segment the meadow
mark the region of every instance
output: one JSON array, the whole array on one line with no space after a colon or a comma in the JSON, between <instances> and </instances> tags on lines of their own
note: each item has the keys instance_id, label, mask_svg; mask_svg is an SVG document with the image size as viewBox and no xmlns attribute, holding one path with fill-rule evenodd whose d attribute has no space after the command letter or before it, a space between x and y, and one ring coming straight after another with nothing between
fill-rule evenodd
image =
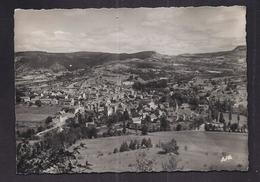
<instances>
[{"instance_id":1,"label":"meadow","mask_svg":"<svg viewBox=\"0 0 260 182\"><path fill-rule=\"evenodd\" d=\"M179 147L179 155L174 155L177 162L177 166L175 170L188 171L198 171L221 170L239 170L246 171L248 168L248 145L247 141L248 135L244 133L205 132L199 131L171 131L167 132L161 132L149 133L147 136L135 135L120 136L112 137L80 140L68 149L70 150L77 149L77 161L82 167L87 161L90 166L89 168L79 168L75 169L75 172L124 172L128 171L132 172L136 172L136 160L139 154L143 151L145 151L147 160L153 161L152 167L154 171L163 171L162 163L167 163L172 156L168 154L160 154L161 149L157 145L162 142L168 142L173 138L176 140ZM141 149L115 153L112 152L115 148L119 148L123 141L129 142L133 139L141 140L144 138L151 138L153 146L152 148ZM220 161L226 156L231 156L232 159L225 161Z\"/></svg>"},{"instance_id":2,"label":"meadow","mask_svg":"<svg viewBox=\"0 0 260 182\"><path fill-rule=\"evenodd\" d=\"M62 109L61 108L60 106L44 106L44 105L40 107L34 106L17 105L15 106L16 122L16 130L23 131L29 128L31 129L35 129L44 123L45 119L49 116L53 116Z\"/></svg>"}]
</instances>

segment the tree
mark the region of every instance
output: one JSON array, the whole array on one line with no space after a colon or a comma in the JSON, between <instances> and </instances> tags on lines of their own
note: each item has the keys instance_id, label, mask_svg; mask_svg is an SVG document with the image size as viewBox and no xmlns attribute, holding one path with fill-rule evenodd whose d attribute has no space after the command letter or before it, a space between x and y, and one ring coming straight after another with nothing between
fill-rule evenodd
<instances>
[{"instance_id":1,"label":"tree","mask_svg":"<svg viewBox=\"0 0 260 182\"><path fill-rule=\"evenodd\" d=\"M129 114L127 110L125 110L123 114L123 121L129 120L130 119Z\"/></svg>"},{"instance_id":2,"label":"tree","mask_svg":"<svg viewBox=\"0 0 260 182\"><path fill-rule=\"evenodd\" d=\"M20 137L25 138L27 139L32 138L35 133L34 129L30 128L28 129L24 132L22 132L20 133Z\"/></svg>"},{"instance_id":3,"label":"tree","mask_svg":"<svg viewBox=\"0 0 260 182\"><path fill-rule=\"evenodd\" d=\"M143 138L141 142L141 147L145 147L146 149L147 145L147 141L146 138Z\"/></svg>"},{"instance_id":4,"label":"tree","mask_svg":"<svg viewBox=\"0 0 260 182\"><path fill-rule=\"evenodd\" d=\"M51 116L48 116L45 121L46 124L48 124L52 122L53 120Z\"/></svg>"},{"instance_id":5,"label":"tree","mask_svg":"<svg viewBox=\"0 0 260 182\"><path fill-rule=\"evenodd\" d=\"M229 121L231 124L232 118L232 111L230 109L229 114Z\"/></svg>"},{"instance_id":6,"label":"tree","mask_svg":"<svg viewBox=\"0 0 260 182\"><path fill-rule=\"evenodd\" d=\"M118 153L118 148L115 148L113 152L114 153Z\"/></svg>"},{"instance_id":7,"label":"tree","mask_svg":"<svg viewBox=\"0 0 260 182\"><path fill-rule=\"evenodd\" d=\"M41 107L42 104L40 100L36 100L35 103L36 106Z\"/></svg>"},{"instance_id":8,"label":"tree","mask_svg":"<svg viewBox=\"0 0 260 182\"><path fill-rule=\"evenodd\" d=\"M178 124L176 128L176 131L181 131L182 129L182 125L180 124Z\"/></svg>"},{"instance_id":9,"label":"tree","mask_svg":"<svg viewBox=\"0 0 260 182\"><path fill-rule=\"evenodd\" d=\"M233 123L232 125L231 123L230 130L233 132L237 131L238 127L238 124L237 123Z\"/></svg>"},{"instance_id":10,"label":"tree","mask_svg":"<svg viewBox=\"0 0 260 182\"><path fill-rule=\"evenodd\" d=\"M163 151L163 153L170 153L179 154L178 152L179 146L177 145L177 141L173 138L170 142L164 143L161 144Z\"/></svg>"},{"instance_id":11,"label":"tree","mask_svg":"<svg viewBox=\"0 0 260 182\"><path fill-rule=\"evenodd\" d=\"M134 150L136 149L136 147L133 140L131 140L129 145L129 149Z\"/></svg>"},{"instance_id":12,"label":"tree","mask_svg":"<svg viewBox=\"0 0 260 182\"><path fill-rule=\"evenodd\" d=\"M89 139L90 137L90 139L94 137L95 138L97 138L97 131L96 127L88 127L87 130L87 135Z\"/></svg>"},{"instance_id":13,"label":"tree","mask_svg":"<svg viewBox=\"0 0 260 182\"><path fill-rule=\"evenodd\" d=\"M167 131L169 127L169 122L166 118L165 116L161 118L160 121L160 130L163 131Z\"/></svg>"},{"instance_id":14,"label":"tree","mask_svg":"<svg viewBox=\"0 0 260 182\"><path fill-rule=\"evenodd\" d=\"M208 122L212 122L212 110L210 108L208 111Z\"/></svg>"},{"instance_id":15,"label":"tree","mask_svg":"<svg viewBox=\"0 0 260 182\"><path fill-rule=\"evenodd\" d=\"M84 122L82 114L79 112L75 115L77 115L78 122L79 124L83 124Z\"/></svg>"},{"instance_id":16,"label":"tree","mask_svg":"<svg viewBox=\"0 0 260 182\"><path fill-rule=\"evenodd\" d=\"M240 118L240 114L238 112L237 119L238 123L237 121L238 124L238 128L239 126Z\"/></svg>"},{"instance_id":17,"label":"tree","mask_svg":"<svg viewBox=\"0 0 260 182\"><path fill-rule=\"evenodd\" d=\"M123 142L121 145L119 150L120 152L129 151L129 147L127 143L128 142Z\"/></svg>"},{"instance_id":18,"label":"tree","mask_svg":"<svg viewBox=\"0 0 260 182\"><path fill-rule=\"evenodd\" d=\"M147 143L147 148L152 148L153 146L150 138L148 138Z\"/></svg>"},{"instance_id":19,"label":"tree","mask_svg":"<svg viewBox=\"0 0 260 182\"><path fill-rule=\"evenodd\" d=\"M147 124L143 124L141 129L142 135L147 135L148 131L148 127Z\"/></svg>"},{"instance_id":20,"label":"tree","mask_svg":"<svg viewBox=\"0 0 260 182\"><path fill-rule=\"evenodd\" d=\"M46 172L61 173L67 173L72 171L73 166L71 162L71 160L75 160L75 156L73 152L68 152L70 151L65 150L64 146L60 145L59 146L58 148L50 147L47 143L42 141L31 144L30 145L28 141L24 141L20 143L19 143L16 148L17 162L16 161L17 168L17 172L23 174L33 173L37 173L37 174Z\"/></svg>"},{"instance_id":21,"label":"tree","mask_svg":"<svg viewBox=\"0 0 260 182\"><path fill-rule=\"evenodd\" d=\"M225 121L222 111L220 114L219 122L221 123L225 123Z\"/></svg>"},{"instance_id":22,"label":"tree","mask_svg":"<svg viewBox=\"0 0 260 182\"><path fill-rule=\"evenodd\" d=\"M45 129L41 126L40 125L37 129L37 132L40 132L44 130Z\"/></svg>"},{"instance_id":23,"label":"tree","mask_svg":"<svg viewBox=\"0 0 260 182\"><path fill-rule=\"evenodd\" d=\"M123 134L126 134L126 124L124 120L123 123L123 131L122 129Z\"/></svg>"}]
</instances>

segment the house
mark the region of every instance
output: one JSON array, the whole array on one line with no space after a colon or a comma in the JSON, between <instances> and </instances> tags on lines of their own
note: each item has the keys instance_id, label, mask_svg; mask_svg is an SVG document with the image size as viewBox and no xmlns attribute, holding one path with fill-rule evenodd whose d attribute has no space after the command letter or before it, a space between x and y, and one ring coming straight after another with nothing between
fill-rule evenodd
<instances>
[{"instance_id":1,"label":"house","mask_svg":"<svg viewBox=\"0 0 260 182\"><path fill-rule=\"evenodd\" d=\"M41 103L46 104L51 104L52 99L48 98L42 98L40 99Z\"/></svg>"},{"instance_id":2,"label":"house","mask_svg":"<svg viewBox=\"0 0 260 182\"><path fill-rule=\"evenodd\" d=\"M149 104L150 108L154 110L158 107L157 106L154 102L155 101L151 101Z\"/></svg>"},{"instance_id":3,"label":"house","mask_svg":"<svg viewBox=\"0 0 260 182\"><path fill-rule=\"evenodd\" d=\"M22 102L26 102L24 103L29 102L30 102L30 97L26 96L22 96L24 97L20 97Z\"/></svg>"},{"instance_id":4,"label":"house","mask_svg":"<svg viewBox=\"0 0 260 182\"><path fill-rule=\"evenodd\" d=\"M69 106L71 105L71 101L66 99L59 99L59 103L60 105Z\"/></svg>"},{"instance_id":5,"label":"house","mask_svg":"<svg viewBox=\"0 0 260 182\"><path fill-rule=\"evenodd\" d=\"M141 124L141 118L139 117L133 117L132 119L134 124Z\"/></svg>"},{"instance_id":6,"label":"house","mask_svg":"<svg viewBox=\"0 0 260 182\"><path fill-rule=\"evenodd\" d=\"M151 117L151 121L154 122L158 119L156 115L155 114L151 114L150 117Z\"/></svg>"},{"instance_id":7,"label":"house","mask_svg":"<svg viewBox=\"0 0 260 182\"><path fill-rule=\"evenodd\" d=\"M182 109L190 108L190 105L186 103L184 103L179 107Z\"/></svg>"},{"instance_id":8,"label":"house","mask_svg":"<svg viewBox=\"0 0 260 182\"><path fill-rule=\"evenodd\" d=\"M127 86L131 86L135 83L132 81L125 81L124 80L123 85Z\"/></svg>"}]
</instances>

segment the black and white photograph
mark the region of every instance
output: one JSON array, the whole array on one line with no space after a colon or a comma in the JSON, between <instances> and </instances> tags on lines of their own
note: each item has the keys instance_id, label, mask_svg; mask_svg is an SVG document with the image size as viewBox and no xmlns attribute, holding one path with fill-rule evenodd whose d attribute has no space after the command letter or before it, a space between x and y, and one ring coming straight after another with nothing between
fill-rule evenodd
<instances>
[{"instance_id":1,"label":"black and white photograph","mask_svg":"<svg viewBox=\"0 0 260 182\"><path fill-rule=\"evenodd\" d=\"M126 172L223 171L248 171L248 119L246 21L246 8L242 6L217 7L203 6L199 7L118 8L60 9L16 9L14 16L15 109L16 159L16 174L38 174Z\"/></svg>"}]
</instances>

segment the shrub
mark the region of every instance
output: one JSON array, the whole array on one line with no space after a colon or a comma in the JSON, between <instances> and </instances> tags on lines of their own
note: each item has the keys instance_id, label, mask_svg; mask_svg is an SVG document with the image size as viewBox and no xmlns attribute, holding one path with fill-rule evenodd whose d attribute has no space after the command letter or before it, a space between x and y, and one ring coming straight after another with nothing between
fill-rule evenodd
<instances>
[{"instance_id":1,"label":"shrub","mask_svg":"<svg viewBox=\"0 0 260 182\"><path fill-rule=\"evenodd\" d=\"M238 124L237 123L233 123L232 125L231 123L230 130L233 132L237 131L238 127Z\"/></svg>"},{"instance_id":2,"label":"shrub","mask_svg":"<svg viewBox=\"0 0 260 182\"><path fill-rule=\"evenodd\" d=\"M48 116L45 121L46 124L48 124L52 122L53 121L51 116Z\"/></svg>"},{"instance_id":3,"label":"shrub","mask_svg":"<svg viewBox=\"0 0 260 182\"><path fill-rule=\"evenodd\" d=\"M114 148L113 154L114 153L118 153L118 148Z\"/></svg>"},{"instance_id":4,"label":"shrub","mask_svg":"<svg viewBox=\"0 0 260 182\"><path fill-rule=\"evenodd\" d=\"M148 131L148 126L145 124L143 124L141 129L142 135L147 135Z\"/></svg>"},{"instance_id":5,"label":"shrub","mask_svg":"<svg viewBox=\"0 0 260 182\"><path fill-rule=\"evenodd\" d=\"M32 138L35 133L34 129L28 129L24 132L20 132L20 137L25 138L27 139Z\"/></svg>"},{"instance_id":6,"label":"shrub","mask_svg":"<svg viewBox=\"0 0 260 182\"><path fill-rule=\"evenodd\" d=\"M81 142L80 145L80 147L85 147L85 144Z\"/></svg>"},{"instance_id":7,"label":"shrub","mask_svg":"<svg viewBox=\"0 0 260 182\"><path fill-rule=\"evenodd\" d=\"M146 139L147 138L143 138L141 144L142 147L147 148L152 148L153 146L150 138Z\"/></svg>"},{"instance_id":8,"label":"shrub","mask_svg":"<svg viewBox=\"0 0 260 182\"><path fill-rule=\"evenodd\" d=\"M167 117L162 117L160 120L160 130L162 131L166 131L170 129L169 121L165 118Z\"/></svg>"},{"instance_id":9,"label":"shrub","mask_svg":"<svg viewBox=\"0 0 260 182\"><path fill-rule=\"evenodd\" d=\"M40 100L36 100L35 103L36 106L41 107L42 104Z\"/></svg>"},{"instance_id":10,"label":"shrub","mask_svg":"<svg viewBox=\"0 0 260 182\"><path fill-rule=\"evenodd\" d=\"M150 138L148 138L147 143L147 148L152 148L153 146Z\"/></svg>"},{"instance_id":11,"label":"shrub","mask_svg":"<svg viewBox=\"0 0 260 182\"><path fill-rule=\"evenodd\" d=\"M146 138L143 138L141 142L141 147L142 147L146 148L147 146L147 142Z\"/></svg>"},{"instance_id":12,"label":"shrub","mask_svg":"<svg viewBox=\"0 0 260 182\"><path fill-rule=\"evenodd\" d=\"M178 124L176 128L176 131L181 131L182 129L182 125L180 124Z\"/></svg>"},{"instance_id":13,"label":"shrub","mask_svg":"<svg viewBox=\"0 0 260 182\"><path fill-rule=\"evenodd\" d=\"M136 150L136 145L133 140L131 140L129 145L129 149L134 150Z\"/></svg>"},{"instance_id":14,"label":"shrub","mask_svg":"<svg viewBox=\"0 0 260 182\"><path fill-rule=\"evenodd\" d=\"M45 129L41 126L39 126L37 129L37 133L41 132Z\"/></svg>"},{"instance_id":15,"label":"shrub","mask_svg":"<svg viewBox=\"0 0 260 182\"><path fill-rule=\"evenodd\" d=\"M17 150L16 155L17 153L17 172L20 173L40 173L47 172L62 173L71 172L71 171L73 167L70 161L75 159L75 155L71 152L65 150L64 146L60 146L59 148L53 148L48 145L44 142L38 142L30 145L28 141L24 141L20 143L19 143L16 148ZM50 171L51 167L53 170Z\"/></svg>"},{"instance_id":16,"label":"shrub","mask_svg":"<svg viewBox=\"0 0 260 182\"><path fill-rule=\"evenodd\" d=\"M242 164L238 164L237 166L238 168L242 168Z\"/></svg>"},{"instance_id":17,"label":"shrub","mask_svg":"<svg viewBox=\"0 0 260 182\"><path fill-rule=\"evenodd\" d=\"M96 127L92 126L93 127L82 127L82 128L78 126L75 128L79 128L81 130L82 136L83 138L87 138L86 137L91 139L93 138L97 138L97 131Z\"/></svg>"},{"instance_id":18,"label":"shrub","mask_svg":"<svg viewBox=\"0 0 260 182\"><path fill-rule=\"evenodd\" d=\"M139 149L140 147L140 142L139 141L135 139L134 142L134 143L136 147L136 149Z\"/></svg>"},{"instance_id":19,"label":"shrub","mask_svg":"<svg viewBox=\"0 0 260 182\"><path fill-rule=\"evenodd\" d=\"M16 132L16 136L19 137L20 137L20 131L18 129Z\"/></svg>"},{"instance_id":20,"label":"shrub","mask_svg":"<svg viewBox=\"0 0 260 182\"><path fill-rule=\"evenodd\" d=\"M162 163L162 167L164 171L169 171L167 172L173 171L177 169L177 164L178 162L174 156L172 156L169 160L168 162L164 163Z\"/></svg>"},{"instance_id":21,"label":"shrub","mask_svg":"<svg viewBox=\"0 0 260 182\"><path fill-rule=\"evenodd\" d=\"M154 162L153 160L149 160L147 157L145 152L144 151L140 153L139 153L137 157L136 158L136 168L138 172L151 172L153 169Z\"/></svg>"},{"instance_id":22,"label":"shrub","mask_svg":"<svg viewBox=\"0 0 260 182\"><path fill-rule=\"evenodd\" d=\"M120 151L119 149L120 152L129 151L129 148L127 142L123 142L120 147Z\"/></svg>"},{"instance_id":23,"label":"shrub","mask_svg":"<svg viewBox=\"0 0 260 182\"><path fill-rule=\"evenodd\" d=\"M163 153L170 153L179 154L178 152L179 146L177 144L176 140L173 138L170 142L166 143L162 143L161 145L163 150Z\"/></svg>"}]
</instances>

